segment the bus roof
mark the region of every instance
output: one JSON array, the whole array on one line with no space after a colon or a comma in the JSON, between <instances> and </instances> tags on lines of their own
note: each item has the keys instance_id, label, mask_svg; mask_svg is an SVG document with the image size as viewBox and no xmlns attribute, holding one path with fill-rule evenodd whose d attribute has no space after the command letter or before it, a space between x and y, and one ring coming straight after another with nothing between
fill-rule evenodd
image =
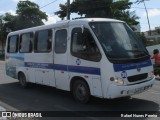
<instances>
[{"instance_id":1,"label":"bus roof","mask_svg":"<svg viewBox=\"0 0 160 120\"><path fill-rule=\"evenodd\" d=\"M104 18L82 18L84 19L80 19L70 20L60 21L56 23L52 24L39 26L25 29L20 30L11 32L8 34L8 36L17 34L29 32L39 30L45 29L49 29L53 28L60 27L68 26L68 24L70 25L74 24L72 25L77 24L81 24L91 22L124 22L119 20L114 19Z\"/></svg>"}]
</instances>

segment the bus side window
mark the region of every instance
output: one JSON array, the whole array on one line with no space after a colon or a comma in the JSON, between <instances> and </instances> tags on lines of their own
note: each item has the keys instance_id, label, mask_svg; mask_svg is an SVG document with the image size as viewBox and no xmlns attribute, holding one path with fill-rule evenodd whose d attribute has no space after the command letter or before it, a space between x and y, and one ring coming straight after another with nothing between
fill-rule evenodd
<instances>
[{"instance_id":1,"label":"bus side window","mask_svg":"<svg viewBox=\"0 0 160 120\"><path fill-rule=\"evenodd\" d=\"M11 36L8 38L8 42L7 51L9 53L16 53L18 50L18 42L19 36L17 35L13 35L15 36Z\"/></svg>"},{"instance_id":2,"label":"bus side window","mask_svg":"<svg viewBox=\"0 0 160 120\"><path fill-rule=\"evenodd\" d=\"M93 37L92 36L92 35L89 30L85 28L83 33L82 34L82 29L80 28L74 28L72 31L72 39L71 52L73 56L81 58L86 60L95 61L97 62L100 61L101 57L101 55L97 46Z\"/></svg>"},{"instance_id":3,"label":"bus side window","mask_svg":"<svg viewBox=\"0 0 160 120\"><path fill-rule=\"evenodd\" d=\"M34 46L35 52L42 53L46 52L50 52L52 47L52 43L51 45L52 39L52 30L40 30L42 31L37 31L35 35L35 42Z\"/></svg>"},{"instance_id":4,"label":"bus side window","mask_svg":"<svg viewBox=\"0 0 160 120\"><path fill-rule=\"evenodd\" d=\"M28 53L32 52L32 45L33 37L33 33L24 33L26 34L22 34L21 37L20 42L19 51L22 53Z\"/></svg>"},{"instance_id":5,"label":"bus side window","mask_svg":"<svg viewBox=\"0 0 160 120\"><path fill-rule=\"evenodd\" d=\"M73 28L72 35L72 46L71 50L72 48L72 53L75 55L80 52L83 51L83 45L82 41L83 43L82 36L81 30L82 32L81 28L75 28L74 30Z\"/></svg>"},{"instance_id":6,"label":"bus side window","mask_svg":"<svg viewBox=\"0 0 160 120\"><path fill-rule=\"evenodd\" d=\"M64 29L56 31L55 36L55 52L59 54L62 54L66 52L67 48L67 31Z\"/></svg>"}]
</instances>

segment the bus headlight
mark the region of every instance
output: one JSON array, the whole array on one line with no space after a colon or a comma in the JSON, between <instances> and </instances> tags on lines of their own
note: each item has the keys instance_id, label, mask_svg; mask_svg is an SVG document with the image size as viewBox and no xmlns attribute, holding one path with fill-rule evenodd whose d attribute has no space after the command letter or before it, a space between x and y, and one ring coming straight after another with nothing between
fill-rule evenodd
<instances>
[{"instance_id":1,"label":"bus headlight","mask_svg":"<svg viewBox=\"0 0 160 120\"><path fill-rule=\"evenodd\" d=\"M110 80L115 82L116 83L120 85L124 85L125 83L125 81L123 79L116 77L117 78L111 77Z\"/></svg>"}]
</instances>

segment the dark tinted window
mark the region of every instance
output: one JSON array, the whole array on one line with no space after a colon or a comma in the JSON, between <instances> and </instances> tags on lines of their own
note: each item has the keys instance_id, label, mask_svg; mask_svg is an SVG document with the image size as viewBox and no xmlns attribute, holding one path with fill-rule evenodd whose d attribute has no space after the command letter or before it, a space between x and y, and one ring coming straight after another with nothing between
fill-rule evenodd
<instances>
[{"instance_id":1,"label":"dark tinted window","mask_svg":"<svg viewBox=\"0 0 160 120\"><path fill-rule=\"evenodd\" d=\"M32 45L33 37L33 33L24 33L26 34L22 34L21 37L20 44L19 51L23 53L28 53L32 51Z\"/></svg>"},{"instance_id":2,"label":"dark tinted window","mask_svg":"<svg viewBox=\"0 0 160 120\"><path fill-rule=\"evenodd\" d=\"M149 55L146 49L142 43L141 41L127 25L123 23L115 22L91 22L90 25L96 35L106 54L110 59L119 60L137 59L138 57L141 58Z\"/></svg>"},{"instance_id":3,"label":"dark tinted window","mask_svg":"<svg viewBox=\"0 0 160 120\"><path fill-rule=\"evenodd\" d=\"M92 35L89 30L85 28L82 34L82 29L80 28L74 28L72 31L72 37L71 48L71 52L73 56L81 58L86 60L95 61L100 61L101 57L101 55L97 46L93 37L92 36Z\"/></svg>"},{"instance_id":4,"label":"dark tinted window","mask_svg":"<svg viewBox=\"0 0 160 120\"><path fill-rule=\"evenodd\" d=\"M58 30L55 35L55 52L58 53L65 53L67 48L67 32L64 28L63 30Z\"/></svg>"},{"instance_id":5,"label":"dark tinted window","mask_svg":"<svg viewBox=\"0 0 160 120\"><path fill-rule=\"evenodd\" d=\"M16 53L18 49L18 37L19 39L18 35L13 35L15 36L10 36L8 40L8 44L7 51L10 53Z\"/></svg>"},{"instance_id":6,"label":"dark tinted window","mask_svg":"<svg viewBox=\"0 0 160 120\"><path fill-rule=\"evenodd\" d=\"M51 48L52 44L51 46L52 41L51 43L52 39L52 30L45 30L41 31L37 31L36 33L35 46L35 52L50 52L51 50Z\"/></svg>"}]
</instances>

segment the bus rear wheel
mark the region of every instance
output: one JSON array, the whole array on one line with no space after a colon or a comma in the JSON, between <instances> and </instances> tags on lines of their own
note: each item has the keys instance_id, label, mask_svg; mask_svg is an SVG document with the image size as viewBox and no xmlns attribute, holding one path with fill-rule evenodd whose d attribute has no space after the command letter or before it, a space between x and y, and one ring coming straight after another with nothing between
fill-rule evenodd
<instances>
[{"instance_id":1,"label":"bus rear wheel","mask_svg":"<svg viewBox=\"0 0 160 120\"><path fill-rule=\"evenodd\" d=\"M90 93L89 88L87 84L87 83L82 80L78 80L74 82L72 90L73 96L75 99L77 101L81 103L88 103L90 98Z\"/></svg>"},{"instance_id":2,"label":"bus rear wheel","mask_svg":"<svg viewBox=\"0 0 160 120\"><path fill-rule=\"evenodd\" d=\"M25 73L19 73L18 78L20 84L22 88L27 88L28 84L27 80L26 82L26 78L24 74Z\"/></svg>"}]
</instances>

